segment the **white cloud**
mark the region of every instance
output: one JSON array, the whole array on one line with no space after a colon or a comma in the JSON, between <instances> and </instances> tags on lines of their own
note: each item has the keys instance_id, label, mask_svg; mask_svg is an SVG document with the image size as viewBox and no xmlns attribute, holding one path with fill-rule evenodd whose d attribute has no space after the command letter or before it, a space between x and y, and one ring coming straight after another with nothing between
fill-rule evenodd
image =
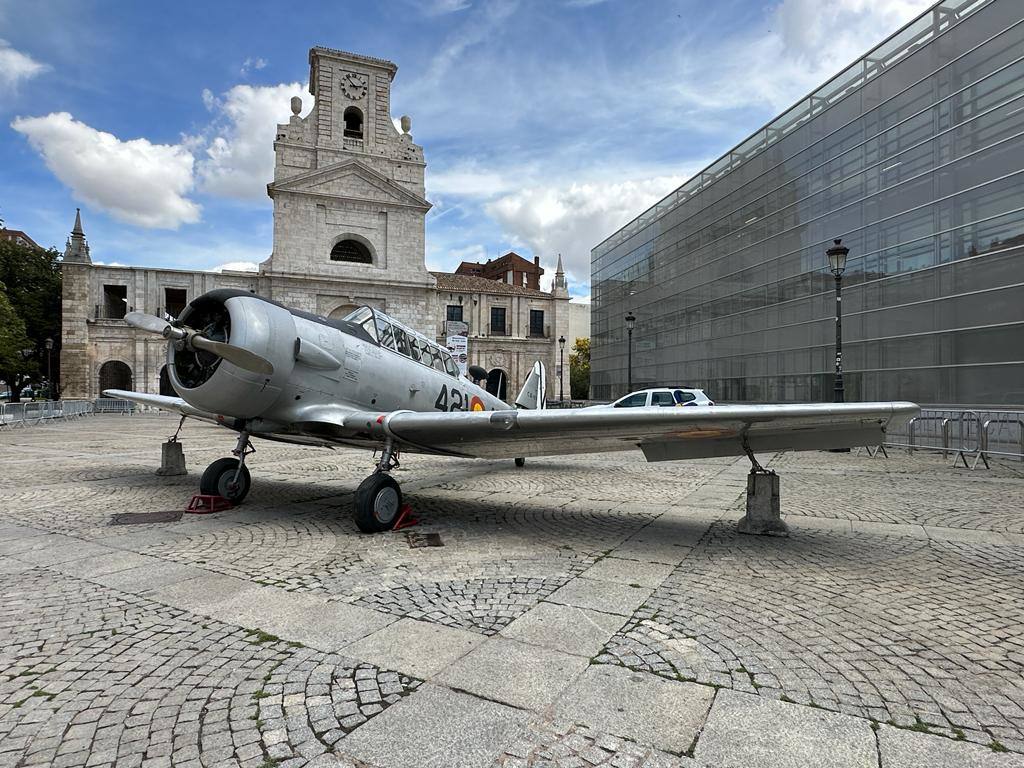
<instances>
[{"instance_id":1,"label":"white cloud","mask_svg":"<svg viewBox=\"0 0 1024 768\"><path fill-rule=\"evenodd\" d=\"M476 161L470 160L458 163L449 168L427 174L426 179L427 193L432 202L435 195L453 195L463 197L477 197L486 198L514 190L513 178L520 179L526 169L516 169L514 176L507 172L482 167Z\"/></svg>"},{"instance_id":2,"label":"white cloud","mask_svg":"<svg viewBox=\"0 0 1024 768\"><path fill-rule=\"evenodd\" d=\"M491 41L496 30L513 14L518 4L517 0L493 0L474 11L459 28L444 41L428 67L424 78L426 82L436 85L447 75L449 70L462 58L467 50L484 43ZM459 10L467 6L463 5L453 10ZM457 5L451 2L446 5Z\"/></svg>"},{"instance_id":3,"label":"white cloud","mask_svg":"<svg viewBox=\"0 0 1024 768\"><path fill-rule=\"evenodd\" d=\"M685 181L686 176L673 175L626 181L574 183L564 186L544 186L525 189L502 197L486 205L485 211L498 222L516 245L521 244L542 258L546 271L545 279L553 277L557 255L561 252L566 272L578 282L588 283L590 275L590 249Z\"/></svg>"},{"instance_id":4,"label":"white cloud","mask_svg":"<svg viewBox=\"0 0 1024 768\"><path fill-rule=\"evenodd\" d=\"M240 74L244 76L248 75L250 71L256 70L260 70L266 67L268 63L265 59L258 57L254 58L250 57L245 59L240 69Z\"/></svg>"},{"instance_id":5,"label":"white cloud","mask_svg":"<svg viewBox=\"0 0 1024 768\"><path fill-rule=\"evenodd\" d=\"M433 16L443 15L460 11L467 9L472 5L471 0L431 0L431 2L422 3L421 7L426 15Z\"/></svg>"},{"instance_id":6,"label":"white cloud","mask_svg":"<svg viewBox=\"0 0 1024 768\"><path fill-rule=\"evenodd\" d=\"M818 0L782 0L773 7L764 25L725 40L722 44L697 54L689 48L677 54L676 66L670 74L675 83L671 88L676 102L710 110L766 105L777 112L782 110L835 75L932 4L932 0L831 0L825 4Z\"/></svg>"},{"instance_id":7,"label":"white cloud","mask_svg":"<svg viewBox=\"0 0 1024 768\"><path fill-rule=\"evenodd\" d=\"M5 40L0 39L0 91L12 92L22 82L38 75L49 69L48 66L35 60L30 56L15 49Z\"/></svg>"},{"instance_id":8,"label":"white cloud","mask_svg":"<svg viewBox=\"0 0 1024 768\"><path fill-rule=\"evenodd\" d=\"M204 104L216 115L203 158L198 163L198 176L203 190L214 195L244 199L266 199L266 186L273 178L274 158L273 143L277 124L287 122L291 115L290 100L292 96L301 96L307 89L300 82L270 86L236 85L218 99L206 89L203 93ZM312 99L307 97L303 114L307 114L312 105Z\"/></svg>"},{"instance_id":9,"label":"white cloud","mask_svg":"<svg viewBox=\"0 0 1024 768\"><path fill-rule=\"evenodd\" d=\"M218 265L209 269L208 271L215 272L230 271L253 272L258 272L258 263L250 261L233 261Z\"/></svg>"},{"instance_id":10,"label":"white cloud","mask_svg":"<svg viewBox=\"0 0 1024 768\"><path fill-rule=\"evenodd\" d=\"M186 197L193 189L193 154L182 146L155 144L142 138L125 141L75 120L66 111L39 117L18 117L11 124L12 128L26 136L31 144L42 156L48 168L83 202L106 211L119 220L144 227L177 229L183 223L194 223L200 219L200 206Z\"/></svg>"}]
</instances>

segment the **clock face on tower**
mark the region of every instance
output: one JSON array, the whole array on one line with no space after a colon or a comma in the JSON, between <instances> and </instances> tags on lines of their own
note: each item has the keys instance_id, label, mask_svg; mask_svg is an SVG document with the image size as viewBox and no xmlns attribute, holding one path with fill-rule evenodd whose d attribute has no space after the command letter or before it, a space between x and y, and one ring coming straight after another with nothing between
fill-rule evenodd
<instances>
[{"instance_id":1,"label":"clock face on tower","mask_svg":"<svg viewBox=\"0 0 1024 768\"><path fill-rule=\"evenodd\" d=\"M367 77L362 74L351 72L344 72L341 77L341 88L342 92L347 98L355 100L360 99L367 94Z\"/></svg>"}]
</instances>

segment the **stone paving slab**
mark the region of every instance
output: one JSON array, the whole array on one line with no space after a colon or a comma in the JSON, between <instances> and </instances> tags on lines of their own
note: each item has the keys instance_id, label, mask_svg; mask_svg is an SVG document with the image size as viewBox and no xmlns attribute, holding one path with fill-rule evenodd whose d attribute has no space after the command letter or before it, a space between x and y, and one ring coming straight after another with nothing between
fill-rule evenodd
<instances>
[{"instance_id":1,"label":"stone paving slab","mask_svg":"<svg viewBox=\"0 0 1024 768\"><path fill-rule=\"evenodd\" d=\"M156 560L146 564L91 577L92 580L105 586L123 590L127 592L136 593L196 578L205 575L203 570L185 565Z\"/></svg>"},{"instance_id":2,"label":"stone paving slab","mask_svg":"<svg viewBox=\"0 0 1024 768\"><path fill-rule=\"evenodd\" d=\"M467 654L485 640L481 635L469 631L411 619L403 618L343 648L343 652L347 655L424 679L434 678L443 670Z\"/></svg>"},{"instance_id":3,"label":"stone paving slab","mask_svg":"<svg viewBox=\"0 0 1024 768\"><path fill-rule=\"evenodd\" d=\"M119 550L114 550L101 555L90 555L74 561L52 564L54 569L65 573L87 579L106 575L126 570L160 564L160 560L134 552Z\"/></svg>"},{"instance_id":4,"label":"stone paving slab","mask_svg":"<svg viewBox=\"0 0 1024 768\"><path fill-rule=\"evenodd\" d=\"M342 740L337 746L342 753L381 768L483 768L492 764L508 743L515 738L528 721L528 713L507 706L429 684Z\"/></svg>"},{"instance_id":5,"label":"stone paving slab","mask_svg":"<svg viewBox=\"0 0 1024 768\"><path fill-rule=\"evenodd\" d=\"M638 585L622 584L583 578L577 578L550 594L549 601L556 603L623 615L629 615L650 596L651 590Z\"/></svg>"},{"instance_id":6,"label":"stone paving slab","mask_svg":"<svg viewBox=\"0 0 1024 768\"><path fill-rule=\"evenodd\" d=\"M18 553L17 558L25 562L35 565L53 565L63 563L68 563L70 568L74 568L74 563L87 557L108 557L116 551L106 546L90 542L72 539L61 543L55 543L44 548L36 548Z\"/></svg>"},{"instance_id":7,"label":"stone paving slab","mask_svg":"<svg viewBox=\"0 0 1024 768\"><path fill-rule=\"evenodd\" d=\"M617 666L593 665L572 685L560 697L553 708L555 718L588 726L596 730L679 754L686 752L691 748L703 724L715 694L712 688L693 684L667 680L645 673L632 672Z\"/></svg>"},{"instance_id":8,"label":"stone paving slab","mask_svg":"<svg viewBox=\"0 0 1024 768\"><path fill-rule=\"evenodd\" d=\"M1024 755L995 752L989 747L883 725L878 732L878 740L881 768L989 768L1024 768Z\"/></svg>"},{"instance_id":9,"label":"stone paving slab","mask_svg":"<svg viewBox=\"0 0 1024 768\"><path fill-rule=\"evenodd\" d=\"M586 658L494 636L448 667L436 677L436 681L450 687L521 708L539 711L553 702L566 687L587 668L589 662Z\"/></svg>"},{"instance_id":10,"label":"stone paving slab","mask_svg":"<svg viewBox=\"0 0 1024 768\"><path fill-rule=\"evenodd\" d=\"M502 631L501 635L519 641L589 658L598 653L625 621L624 616L546 602L542 602L518 618Z\"/></svg>"},{"instance_id":11,"label":"stone paving slab","mask_svg":"<svg viewBox=\"0 0 1024 768\"><path fill-rule=\"evenodd\" d=\"M673 570L672 566L659 563L646 562L614 556L609 556L599 560L581 575L586 578L613 582L619 584L638 584L644 587L657 587Z\"/></svg>"},{"instance_id":12,"label":"stone paving slab","mask_svg":"<svg viewBox=\"0 0 1024 768\"><path fill-rule=\"evenodd\" d=\"M724 690L717 694L694 754L696 759L721 768L802 768L813 765L817 768L877 768L877 758L874 733L868 722L862 719L732 691Z\"/></svg>"}]
</instances>

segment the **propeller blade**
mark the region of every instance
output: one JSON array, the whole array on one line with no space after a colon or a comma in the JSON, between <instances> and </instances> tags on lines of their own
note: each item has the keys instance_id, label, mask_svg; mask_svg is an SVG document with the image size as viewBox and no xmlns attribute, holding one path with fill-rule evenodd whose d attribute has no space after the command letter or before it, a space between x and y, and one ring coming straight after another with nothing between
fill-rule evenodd
<instances>
[{"instance_id":1,"label":"propeller blade","mask_svg":"<svg viewBox=\"0 0 1024 768\"><path fill-rule=\"evenodd\" d=\"M222 358L239 367L258 374L269 376L273 374L274 370L273 364L264 358L240 347L221 342L214 341L199 335L193 335L189 340L189 345L196 349L203 350Z\"/></svg>"},{"instance_id":2,"label":"propeller blade","mask_svg":"<svg viewBox=\"0 0 1024 768\"><path fill-rule=\"evenodd\" d=\"M159 334L163 334L165 329L170 325L167 321L152 315L140 312L133 311L126 314L124 318L128 325L146 331Z\"/></svg>"}]
</instances>

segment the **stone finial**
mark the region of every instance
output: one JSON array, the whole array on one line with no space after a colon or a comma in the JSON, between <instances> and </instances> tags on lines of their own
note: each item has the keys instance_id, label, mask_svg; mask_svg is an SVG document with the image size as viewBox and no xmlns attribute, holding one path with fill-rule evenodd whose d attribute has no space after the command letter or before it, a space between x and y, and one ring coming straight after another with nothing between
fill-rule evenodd
<instances>
[{"instance_id":1,"label":"stone finial","mask_svg":"<svg viewBox=\"0 0 1024 768\"><path fill-rule=\"evenodd\" d=\"M84 235L81 222L80 208L76 208L76 217L72 232L72 234L79 235Z\"/></svg>"},{"instance_id":2,"label":"stone finial","mask_svg":"<svg viewBox=\"0 0 1024 768\"><path fill-rule=\"evenodd\" d=\"M407 115L403 115L400 119L401 128L404 134L409 134L411 130L411 117Z\"/></svg>"},{"instance_id":3,"label":"stone finial","mask_svg":"<svg viewBox=\"0 0 1024 768\"><path fill-rule=\"evenodd\" d=\"M293 115L297 116L300 114L302 107L302 101L301 97L297 96L292 96L290 103L291 111Z\"/></svg>"}]
</instances>

